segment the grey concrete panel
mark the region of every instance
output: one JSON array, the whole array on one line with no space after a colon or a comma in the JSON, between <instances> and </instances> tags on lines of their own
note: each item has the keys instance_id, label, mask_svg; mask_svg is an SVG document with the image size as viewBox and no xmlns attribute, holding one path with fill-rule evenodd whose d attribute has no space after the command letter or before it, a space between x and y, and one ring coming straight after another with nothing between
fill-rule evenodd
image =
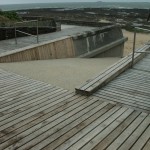
<instances>
[{"instance_id":1,"label":"grey concrete panel","mask_svg":"<svg viewBox=\"0 0 150 150\"><path fill-rule=\"evenodd\" d=\"M80 56L80 55L94 51L98 49L123 38L123 34L121 28L120 28L117 26L109 26L109 27L102 29L103 28L95 29L89 33L89 32L85 34L81 34L75 37L73 37L74 44L76 55L76 56ZM109 49L113 52L106 52L104 56L104 54L101 56L122 57L124 45L124 43L122 43L122 45L114 47L116 48L115 50L111 49Z\"/></svg>"}]
</instances>

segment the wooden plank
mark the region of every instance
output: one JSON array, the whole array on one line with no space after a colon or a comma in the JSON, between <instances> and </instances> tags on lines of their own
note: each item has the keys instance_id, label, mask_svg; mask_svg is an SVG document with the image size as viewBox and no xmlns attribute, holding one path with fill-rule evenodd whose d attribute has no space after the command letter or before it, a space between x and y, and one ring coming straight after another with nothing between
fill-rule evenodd
<instances>
[{"instance_id":1,"label":"wooden plank","mask_svg":"<svg viewBox=\"0 0 150 150\"><path fill-rule=\"evenodd\" d=\"M134 143L138 140L145 130L149 125L150 123L150 115L145 118L145 119L139 126L132 134L121 146L119 149L120 150L126 150L131 148Z\"/></svg>"},{"instance_id":2,"label":"wooden plank","mask_svg":"<svg viewBox=\"0 0 150 150\"><path fill-rule=\"evenodd\" d=\"M40 94L39 92L36 92L36 96L35 94L32 98L31 96L28 100L27 98L26 101L20 101L16 103L13 103L13 104L0 109L0 112L4 112L2 113L7 112L8 113L12 111L13 110L21 108L21 106L25 104L28 105L33 102L29 100L33 99L34 96L34 101L37 100L35 99L46 94L50 92L49 87L47 87L45 88L40 90Z\"/></svg>"},{"instance_id":3,"label":"wooden plank","mask_svg":"<svg viewBox=\"0 0 150 150\"><path fill-rule=\"evenodd\" d=\"M38 109L34 109L36 110L30 112L30 109L29 112L27 110L27 114L23 115L25 116L20 116L19 113L16 117L16 115L14 116L15 120L13 118L9 118L6 120L0 122L1 128L0 126L0 130L3 130L11 126L24 120L25 119L29 118L31 116L35 115L37 113L41 112L46 109L50 107L48 106L52 104L49 102L51 104L47 105L49 104L45 105L43 103L43 107L40 107L39 105ZM56 98L54 99L57 99L57 97L55 97L56 95L52 95L51 97L53 98L53 96Z\"/></svg>"},{"instance_id":4,"label":"wooden plank","mask_svg":"<svg viewBox=\"0 0 150 150\"><path fill-rule=\"evenodd\" d=\"M142 135L136 142L131 149L132 150L141 150L150 138L150 124L148 127Z\"/></svg>"},{"instance_id":5,"label":"wooden plank","mask_svg":"<svg viewBox=\"0 0 150 150\"><path fill-rule=\"evenodd\" d=\"M28 89L29 86L33 86L37 85L38 87L38 84L34 82L29 81L25 82L27 81L23 81L21 82L19 83L21 84L15 84L12 86L9 87L11 88L6 88L2 89L0 94L1 98L5 97L6 95L9 96L7 95L13 93L17 91L18 92L22 90L23 89Z\"/></svg>"},{"instance_id":6,"label":"wooden plank","mask_svg":"<svg viewBox=\"0 0 150 150\"><path fill-rule=\"evenodd\" d=\"M150 108L150 106L149 105L141 102L140 100L131 98L132 97L124 97L120 94L115 94L117 93L113 92L106 90L108 91L104 90L101 90L99 93L99 94L107 97L107 96L111 98L109 99L114 99L114 101L115 101L119 100L121 103L125 103L125 102L130 104L131 103L132 105L145 109L143 108L148 109Z\"/></svg>"},{"instance_id":7,"label":"wooden plank","mask_svg":"<svg viewBox=\"0 0 150 150\"><path fill-rule=\"evenodd\" d=\"M143 148L143 150L149 150L150 146L150 138Z\"/></svg>"},{"instance_id":8,"label":"wooden plank","mask_svg":"<svg viewBox=\"0 0 150 150\"><path fill-rule=\"evenodd\" d=\"M142 98L143 99L144 97L144 101L149 103L150 102L149 98L150 96L149 92L148 94L144 91L137 89L125 86L127 87L124 87L124 86L120 84L121 85L118 84L114 86L115 85L110 85L110 84L106 87L109 88L107 89L112 88L123 93L123 92L128 94L132 96L132 95L135 96L135 94L138 98Z\"/></svg>"},{"instance_id":9,"label":"wooden plank","mask_svg":"<svg viewBox=\"0 0 150 150\"><path fill-rule=\"evenodd\" d=\"M87 106L88 106L95 102L93 100L89 101L86 101L84 97L81 101L81 99L78 99L78 102L71 106L65 109L65 111L60 112L55 115L51 117L46 120L46 124L42 125L43 123L38 124L28 130L27 130L19 136L17 137L20 137L15 145L15 148L19 147L19 149L21 149L23 148L19 146L21 146L28 142L30 143L30 141L39 135L41 135L43 133L45 134L41 137L48 135L44 132L48 133L48 129L50 129L59 123L68 118L79 111L81 108L81 110ZM7 144L9 145L11 144L8 140ZM10 148L14 145L11 146L7 148ZM26 137L22 139L22 138L21 137L22 137ZM19 141L20 139L22 140L20 141ZM30 134L31 133L33 134ZM30 145L31 147L31 144Z\"/></svg>"},{"instance_id":10,"label":"wooden plank","mask_svg":"<svg viewBox=\"0 0 150 150\"><path fill-rule=\"evenodd\" d=\"M89 112L89 113L84 115L80 117L76 120L75 119L72 123L68 124L67 125L68 120L66 120L67 122L62 123L58 126L56 126L56 129L55 134L53 134L54 130L53 128L47 132L49 132L49 135L45 135L45 134L40 136L40 138L45 137L45 140L41 142L43 143L36 145L42 147L45 145L49 144L51 141L56 142L55 140L58 138L60 138L60 135L64 135L71 130L73 131L72 128L77 132L80 128L84 128L88 123L92 122L92 120L97 120L95 119L101 116L106 112L113 107L114 107L114 106L107 103L107 104L105 103L101 103L103 104L98 107L95 107L97 108L90 111ZM73 116L72 120L74 118ZM72 132L71 132L72 134L74 133ZM37 140L36 138L35 142ZM57 145L58 144L54 145L57 146ZM78 117L79 113L77 116ZM59 129L61 130L56 130ZM63 125L63 129L62 127ZM46 139L47 138L49 139Z\"/></svg>"},{"instance_id":11,"label":"wooden plank","mask_svg":"<svg viewBox=\"0 0 150 150\"><path fill-rule=\"evenodd\" d=\"M50 92L49 93L39 97L37 101L32 101L34 102L29 105L25 105L23 106L18 110L17 108L18 112L17 114L16 110L12 111L12 112L5 115L3 113L3 115L0 119L0 121L5 120L5 121L5 125L7 121L8 122L11 120L15 120L15 119L20 117L18 116L23 116L28 113L30 112L34 112L32 111L38 109L41 107L45 105L47 105L53 102L52 99L54 97L59 97L61 94L61 96L65 96L69 94L70 93L63 90L57 89L59 90L57 90ZM49 99L49 101L46 100ZM4 119L8 119L6 120ZM25 110L27 111L24 111ZM10 118L11 117L13 118Z\"/></svg>"},{"instance_id":12,"label":"wooden plank","mask_svg":"<svg viewBox=\"0 0 150 150\"><path fill-rule=\"evenodd\" d=\"M35 149L36 148L40 149L47 145L52 141L53 141L58 138L59 138L61 134L62 135L66 133L70 130L76 126L80 126L80 122L82 122L91 117L98 114L98 113L102 114L102 111L106 110L107 107L108 109L109 104L104 102L104 103L101 104L97 106L93 109L91 107L92 105L87 108L86 108L84 109L80 112L76 114L67 120L61 123L54 128L58 128L59 130L54 133L53 134L53 129L51 130L51 134L49 130L49 134L50 136L48 138L49 140L46 139L40 143L39 143L33 147ZM84 114L81 117L80 114L82 111L85 112L86 110L87 109L89 110ZM67 121L67 125L66 123ZM70 122L71 121L73 122Z\"/></svg>"},{"instance_id":13,"label":"wooden plank","mask_svg":"<svg viewBox=\"0 0 150 150\"><path fill-rule=\"evenodd\" d=\"M126 139L130 137L134 130L140 125L142 121L146 118L147 114L143 113L141 114L140 115L140 116L134 120L134 122L123 132L122 132L120 136L119 135L117 139L116 137L116 140L106 149L108 150L117 149L123 144Z\"/></svg>"},{"instance_id":14,"label":"wooden plank","mask_svg":"<svg viewBox=\"0 0 150 150\"><path fill-rule=\"evenodd\" d=\"M103 150L107 148L112 142L113 144L113 142L126 128L139 116L140 112L139 111L135 111L123 122L113 131L107 136L103 139L102 140L98 139L98 144L94 146L96 147L93 148L93 150L99 150L99 149ZM93 146L92 142L91 140L91 143Z\"/></svg>"},{"instance_id":15,"label":"wooden plank","mask_svg":"<svg viewBox=\"0 0 150 150\"><path fill-rule=\"evenodd\" d=\"M130 94L129 94L124 91L123 92L123 88L122 91L118 89L114 88L110 87L112 88L107 87L102 90L104 90L108 92L114 93L112 94L114 95L118 95L119 97L129 99L131 101L136 102L134 101L139 102L139 105L141 102L141 105L150 107L150 101L148 97L144 98L136 95L136 92L133 96L132 94L134 93Z\"/></svg>"},{"instance_id":16,"label":"wooden plank","mask_svg":"<svg viewBox=\"0 0 150 150\"><path fill-rule=\"evenodd\" d=\"M134 111L130 109L129 109L127 110L117 118L116 119L116 120L102 130L97 130L97 131L96 133L96 128L92 131L93 133L89 133L83 138L75 144L69 148L71 149L75 147L76 144L78 149L79 147L82 150L88 150L86 149L90 150L91 149L97 144L104 138L112 131L121 123ZM104 121L105 125L107 124ZM93 131L95 130L95 135L94 132ZM101 126L97 127L100 128L100 127Z\"/></svg>"},{"instance_id":17,"label":"wooden plank","mask_svg":"<svg viewBox=\"0 0 150 150\"><path fill-rule=\"evenodd\" d=\"M42 86L38 86L36 83L36 86L31 86L27 88L29 89L24 89L19 92L13 92L13 95L12 93L7 95L4 97L0 99L0 103L1 105L6 104L6 105L9 104L23 100L24 100L24 97L27 96L28 96L28 97L33 95L35 92L39 91L40 93L41 87ZM49 87L49 89L54 88L56 87L51 86L53 87ZM43 84L43 89L45 87Z\"/></svg>"},{"instance_id":18,"label":"wooden plank","mask_svg":"<svg viewBox=\"0 0 150 150\"><path fill-rule=\"evenodd\" d=\"M13 125L13 128L11 127L5 129L0 132L1 137L0 140L2 142L4 142L20 133L21 133L26 130L30 128L39 123L43 122L47 119L60 112L64 110L64 108L66 105L66 101L67 99L67 104L69 104L69 106L70 106L75 103L75 100L79 98L80 100L81 98L81 96L77 95L70 94L65 96L63 95L56 100L54 101L56 102L51 103L51 106L50 106L41 113L39 113L24 120L17 124ZM46 122L45 123L46 125ZM5 134L6 133L8 134Z\"/></svg>"},{"instance_id":19,"label":"wooden plank","mask_svg":"<svg viewBox=\"0 0 150 150\"><path fill-rule=\"evenodd\" d=\"M142 105L138 105L135 103L129 102L124 99L124 101L119 101L121 100L117 97L115 97L115 98L109 95L105 95L103 94L99 95L95 94L94 96L98 97L99 98L104 101L106 101L112 103L113 102L114 104L114 102L118 105L124 106L127 107L132 108L136 110L142 111L148 113L149 113L149 108L141 106Z\"/></svg>"},{"instance_id":20,"label":"wooden plank","mask_svg":"<svg viewBox=\"0 0 150 150\"><path fill-rule=\"evenodd\" d=\"M86 122L91 120L87 120L87 121L82 123L83 124L77 127L79 128L74 128L65 134L61 137L60 136L57 140L50 144L46 147L45 146L44 150L51 148L50 147L53 149L61 149L63 148L64 150L70 147L72 144L76 142L89 131L93 129L100 124L105 120L115 113L116 115L115 111L116 112L120 111L120 108L119 107L115 107L113 108L108 111L103 115L99 117L99 118L95 120L94 118L89 118L93 120L90 124L88 122Z\"/></svg>"}]
</instances>

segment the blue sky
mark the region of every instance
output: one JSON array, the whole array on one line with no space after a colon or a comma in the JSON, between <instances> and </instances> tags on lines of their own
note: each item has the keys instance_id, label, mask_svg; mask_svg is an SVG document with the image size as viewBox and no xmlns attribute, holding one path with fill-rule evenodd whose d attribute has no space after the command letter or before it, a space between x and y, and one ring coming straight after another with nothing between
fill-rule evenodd
<instances>
[{"instance_id":1,"label":"blue sky","mask_svg":"<svg viewBox=\"0 0 150 150\"><path fill-rule=\"evenodd\" d=\"M35 1L28 0L0 0L0 4L9 4L24 3L39 3L54 2L94 2L99 0L33 0ZM132 2L130 1L135 2L150 2L150 0L102 0L100 1L109 2L115 2L113 1L118 2Z\"/></svg>"}]
</instances>

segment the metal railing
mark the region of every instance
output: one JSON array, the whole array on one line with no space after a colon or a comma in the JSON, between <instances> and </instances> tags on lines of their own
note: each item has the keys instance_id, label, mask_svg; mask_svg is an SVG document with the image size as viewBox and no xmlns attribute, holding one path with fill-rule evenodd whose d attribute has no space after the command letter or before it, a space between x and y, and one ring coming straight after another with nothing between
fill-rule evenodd
<instances>
[{"instance_id":1,"label":"metal railing","mask_svg":"<svg viewBox=\"0 0 150 150\"><path fill-rule=\"evenodd\" d=\"M39 29L38 20L31 20L29 21L17 22L14 24L15 32L15 43L17 44L18 43L17 40L17 32L30 36L35 37L37 40L37 44L39 41L39 33L38 29L39 31L38 27ZM36 35L35 35L25 32L18 30L17 29L17 24L30 23L32 22L36 22L36 33L37 31Z\"/></svg>"},{"instance_id":2,"label":"metal railing","mask_svg":"<svg viewBox=\"0 0 150 150\"><path fill-rule=\"evenodd\" d=\"M132 58L131 67L133 67L134 63L134 59L135 53L146 53L150 54L150 52L146 51L145 52L135 51L136 37L136 33L137 35L136 29L148 32L150 32L150 30L148 29L143 28L139 27L134 27L134 33L133 46ZM147 25L143 25L146 27L150 27L150 26Z\"/></svg>"}]
</instances>

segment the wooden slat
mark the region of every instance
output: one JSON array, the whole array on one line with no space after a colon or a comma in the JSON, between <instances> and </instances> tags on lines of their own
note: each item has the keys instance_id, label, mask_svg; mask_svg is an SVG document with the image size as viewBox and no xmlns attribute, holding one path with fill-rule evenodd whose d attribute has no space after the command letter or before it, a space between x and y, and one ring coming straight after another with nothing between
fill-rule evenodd
<instances>
[{"instance_id":1,"label":"wooden slat","mask_svg":"<svg viewBox=\"0 0 150 150\"><path fill-rule=\"evenodd\" d=\"M126 128L139 116L140 112L136 111L134 111L129 117L122 122L121 123L121 124L110 133L108 134L110 135L104 136L103 137L103 133L100 137L98 135L97 139L98 138L97 142L96 140L94 144L93 142L92 144L93 140L91 142L91 146L94 147L93 150L99 150L99 149L103 150L107 148L112 142L113 144L113 142ZM83 146L84 150L86 148L86 144L84 148Z\"/></svg>"},{"instance_id":2,"label":"wooden slat","mask_svg":"<svg viewBox=\"0 0 150 150\"><path fill-rule=\"evenodd\" d=\"M109 117L109 115L114 113L118 110L120 109L118 107L114 107L111 109L109 108L111 107L108 107L110 110L104 110L100 113L91 117L87 120L83 121L85 122L80 122L78 126L73 128L68 132L61 137L60 137L52 143L43 149L48 149L52 148L53 149L57 147L58 145L63 144L60 147L61 150L62 146L64 150L65 148L64 146L68 147L69 145L79 138L82 134L82 133L84 134L93 127L93 129L95 125L96 126L102 122L107 118ZM82 128L84 130L82 131L86 131L85 132L81 132ZM103 115L102 115L105 111L106 113ZM71 143L69 144L69 138ZM71 138L75 139L74 140L73 141ZM68 141L67 143L64 141ZM84 127L88 126L87 127L87 128ZM78 135L80 136L77 136Z\"/></svg>"},{"instance_id":3,"label":"wooden slat","mask_svg":"<svg viewBox=\"0 0 150 150\"><path fill-rule=\"evenodd\" d=\"M18 142L15 145L16 148L21 146L28 142L28 145L29 143L31 147L31 143L30 141L39 135L42 135L40 134L44 133L42 137L43 138L48 134L44 134L49 132L47 131L59 123L73 115L76 111L76 114L81 108L81 110L85 107L92 104L93 103L95 102L93 101L85 101L85 98L81 99L83 100L79 99L78 99L79 101L73 105L65 109L65 111L60 112L57 114L51 117L44 121L47 123L43 124L41 121L41 123L36 125L28 130L22 133L18 137ZM5 144L9 145L12 143L8 142ZM20 141L21 137L26 137ZM8 147L10 148L13 146ZM28 147L27 144L26 147ZM55 131L54 128L53 130ZM58 121L55 121L56 120ZM31 133L33 134L30 134Z\"/></svg>"},{"instance_id":4,"label":"wooden slat","mask_svg":"<svg viewBox=\"0 0 150 150\"><path fill-rule=\"evenodd\" d=\"M143 148L143 150L149 150L150 146L150 139L149 139Z\"/></svg>"},{"instance_id":5,"label":"wooden slat","mask_svg":"<svg viewBox=\"0 0 150 150\"><path fill-rule=\"evenodd\" d=\"M133 146L131 145L135 145L134 144L140 137L147 127L149 126L150 122L150 116L147 116L145 119L140 125L132 134L121 146L119 149L120 150L124 150L129 149Z\"/></svg>"},{"instance_id":6,"label":"wooden slat","mask_svg":"<svg viewBox=\"0 0 150 150\"><path fill-rule=\"evenodd\" d=\"M134 120L134 121L123 133L119 136L118 137L107 149L108 150L117 149L123 144L126 139L130 137L132 133L140 124L145 118L147 115L148 114L143 113L141 114L140 115L140 116Z\"/></svg>"},{"instance_id":7,"label":"wooden slat","mask_svg":"<svg viewBox=\"0 0 150 150\"><path fill-rule=\"evenodd\" d=\"M89 133L81 139L76 143L70 147L70 149L75 148L80 149L78 148L83 149L91 149L93 148L91 144L90 144L92 140L93 144L92 142L93 145L95 139L95 141L100 141L98 140L100 139L96 140L98 139L95 137L102 135L107 136L104 134L107 134L117 126L125 119L134 111L132 110L126 110L126 111L120 114L119 115L117 118L114 118L116 119L112 122L107 119L107 121L103 122L104 123L98 126L98 127L94 129ZM113 120L113 116L111 116L112 121ZM84 140L86 137L86 141ZM106 132L108 133L105 133Z\"/></svg>"},{"instance_id":8,"label":"wooden slat","mask_svg":"<svg viewBox=\"0 0 150 150\"><path fill-rule=\"evenodd\" d=\"M133 150L141 150L150 138L150 124L148 127L142 135L136 142L132 148L130 149Z\"/></svg>"}]
</instances>

